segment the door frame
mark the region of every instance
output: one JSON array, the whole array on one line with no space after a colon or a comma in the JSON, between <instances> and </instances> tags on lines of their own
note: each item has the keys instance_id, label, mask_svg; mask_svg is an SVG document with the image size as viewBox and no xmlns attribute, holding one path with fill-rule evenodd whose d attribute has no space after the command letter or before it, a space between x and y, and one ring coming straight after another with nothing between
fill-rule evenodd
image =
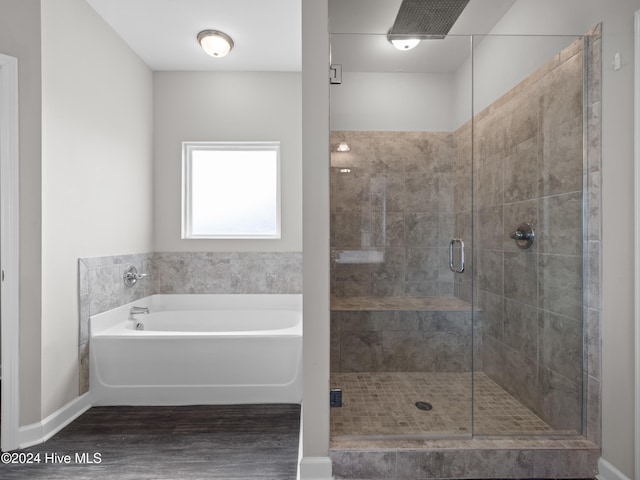
<instances>
[{"instance_id":1,"label":"door frame","mask_svg":"<svg viewBox=\"0 0 640 480\"><path fill-rule=\"evenodd\" d=\"M0 446L4 452L18 447L20 382L19 381L19 344L20 296L19 285L20 281L19 258L19 117L18 94L18 60L14 57L0 54L0 286L1 301L0 306L1 358L2 369Z\"/></svg>"}]
</instances>

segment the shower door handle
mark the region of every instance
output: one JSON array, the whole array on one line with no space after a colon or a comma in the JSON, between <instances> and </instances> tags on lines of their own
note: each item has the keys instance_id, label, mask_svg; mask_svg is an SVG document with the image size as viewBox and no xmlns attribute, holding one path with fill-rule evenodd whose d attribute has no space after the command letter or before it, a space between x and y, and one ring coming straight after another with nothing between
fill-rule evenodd
<instances>
[{"instance_id":1,"label":"shower door handle","mask_svg":"<svg viewBox=\"0 0 640 480\"><path fill-rule=\"evenodd\" d=\"M449 247L449 265L452 272L459 273L463 273L465 266L464 244L463 239L455 238L450 240ZM454 248L457 242L460 244L460 264L456 267L454 264Z\"/></svg>"}]
</instances>

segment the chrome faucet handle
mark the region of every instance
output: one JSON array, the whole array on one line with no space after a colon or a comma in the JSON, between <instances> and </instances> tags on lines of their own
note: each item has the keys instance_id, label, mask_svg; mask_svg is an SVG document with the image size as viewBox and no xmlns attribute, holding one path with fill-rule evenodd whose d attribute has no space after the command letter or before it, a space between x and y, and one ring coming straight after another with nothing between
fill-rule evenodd
<instances>
[{"instance_id":1,"label":"chrome faucet handle","mask_svg":"<svg viewBox=\"0 0 640 480\"><path fill-rule=\"evenodd\" d=\"M127 269L124 273L123 277L125 285L129 287L132 287L136 284L138 280L148 276L148 273L138 273L138 272L135 266L131 265Z\"/></svg>"},{"instance_id":2,"label":"chrome faucet handle","mask_svg":"<svg viewBox=\"0 0 640 480\"><path fill-rule=\"evenodd\" d=\"M522 249L526 249L530 248L534 241L536 237L536 235L532 225L529 223L524 223L519 225L516 231L515 231L510 234L510 238L516 241L518 247Z\"/></svg>"}]
</instances>

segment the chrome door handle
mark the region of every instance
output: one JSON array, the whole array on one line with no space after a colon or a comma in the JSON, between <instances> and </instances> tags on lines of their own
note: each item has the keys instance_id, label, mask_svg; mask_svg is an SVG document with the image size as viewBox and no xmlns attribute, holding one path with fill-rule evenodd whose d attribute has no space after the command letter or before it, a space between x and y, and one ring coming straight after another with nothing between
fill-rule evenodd
<instances>
[{"instance_id":1,"label":"chrome door handle","mask_svg":"<svg viewBox=\"0 0 640 480\"><path fill-rule=\"evenodd\" d=\"M465 263L464 244L463 239L455 238L450 240L449 247L449 266L451 270L456 273L463 273L465 268ZM456 267L454 264L454 247L456 243L460 243L460 264Z\"/></svg>"}]
</instances>

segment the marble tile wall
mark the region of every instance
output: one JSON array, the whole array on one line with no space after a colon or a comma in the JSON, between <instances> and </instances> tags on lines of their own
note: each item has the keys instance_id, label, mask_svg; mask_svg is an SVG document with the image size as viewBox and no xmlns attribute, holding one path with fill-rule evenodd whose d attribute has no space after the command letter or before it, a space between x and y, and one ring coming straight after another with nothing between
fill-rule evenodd
<instances>
[{"instance_id":1,"label":"marble tile wall","mask_svg":"<svg viewBox=\"0 0 640 480\"><path fill-rule=\"evenodd\" d=\"M446 479L511 478L595 478L600 451L591 444L583 444L579 441L568 441L560 444L556 441L545 440L525 442L521 441L483 440L482 447L475 440L445 441L432 440L416 446L409 441L386 445L382 440L377 447L372 448L368 445L360 445L355 441L350 442L353 446L333 447L329 453L333 463L333 472L337 479L366 479L371 480L384 479L413 480ZM475 442L475 446L468 443Z\"/></svg>"},{"instance_id":2,"label":"marble tile wall","mask_svg":"<svg viewBox=\"0 0 640 480\"><path fill-rule=\"evenodd\" d=\"M150 272L152 254L148 253L138 254L83 258L78 260L79 289L79 354L80 364L79 395L85 394L89 389L89 316L109 310L154 293L153 277L147 277L138 281L134 287L126 287L123 280L124 273L129 266L134 265L140 274Z\"/></svg>"},{"instance_id":3,"label":"marble tile wall","mask_svg":"<svg viewBox=\"0 0 640 480\"><path fill-rule=\"evenodd\" d=\"M85 258L79 259L79 307L80 395L89 391L89 316L109 310L147 296L160 293L165 294L302 294L302 254L298 252L158 252L140 254ZM123 280L124 271L133 264L140 273L150 274L132 287L125 287Z\"/></svg>"},{"instance_id":4,"label":"marble tile wall","mask_svg":"<svg viewBox=\"0 0 640 480\"><path fill-rule=\"evenodd\" d=\"M473 217L473 257L475 298L484 315L482 363L484 372L556 429L581 433L586 426L583 422L583 385L588 381L583 372L583 309L590 308L583 303L583 265L595 272L599 248L597 237L585 243L583 222L584 186L596 187L599 182L599 170L595 165L585 166L583 131L597 131L595 106L590 106L589 128L583 128L585 121L583 81L584 43L579 39L529 78L474 118L473 164L474 180ZM469 124L454 133L456 168L455 210L456 214L456 235L471 239L469 227L470 204L467 167L471 157ZM534 225L537 237L531 249L521 250L509 236L523 221ZM455 294L470 301L472 286L470 277L456 277ZM599 207L591 202L589 218L596 236ZM590 187L589 194L597 202L600 194ZM597 334L597 319L586 328Z\"/></svg>"},{"instance_id":5,"label":"marble tile wall","mask_svg":"<svg viewBox=\"0 0 640 480\"><path fill-rule=\"evenodd\" d=\"M331 182L331 291L333 296L346 297L453 296L453 275L448 266L448 244L454 228L453 204L454 190L453 138L450 132L373 132L335 131L331 134L332 155ZM370 259L353 263L344 260L343 251L380 252L379 261ZM337 152L335 148L343 140L352 148L349 152Z\"/></svg>"},{"instance_id":6,"label":"marble tile wall","mask_svg":"<svg viewBox=\"0 0 640 480\"><path fill-rule=\"evenodd\" d=\"M168 294L190 293L199 294L207 293L258 294L302 294L302 254L298 252L157 252L153 254L151 271L155 280L155 293Z\"/></svg>"},{"instance_id":7,"label":"marble tile wall","mask_svg":"<svg viewBox=\"0 0 640 480\"><path fill-rule=\"evenodd\" d=\"M601 441L601 411L600 407L601 397L601 356L601 232L602 228L601 215L601 87L602 61L601 26L597 25L586 38L585 52L587 79L585 97L586 112L584 112L585 123L587 127L584 132L585 158L584 156L583 183L587 193L584 206L586 222L586 227L583 232L584 243L587 247L583 253L585 266L584 283L587 289L584 301L583 336L584 348L583 395L583 435L598 446Z\"/></svg>"}]
</instances>

